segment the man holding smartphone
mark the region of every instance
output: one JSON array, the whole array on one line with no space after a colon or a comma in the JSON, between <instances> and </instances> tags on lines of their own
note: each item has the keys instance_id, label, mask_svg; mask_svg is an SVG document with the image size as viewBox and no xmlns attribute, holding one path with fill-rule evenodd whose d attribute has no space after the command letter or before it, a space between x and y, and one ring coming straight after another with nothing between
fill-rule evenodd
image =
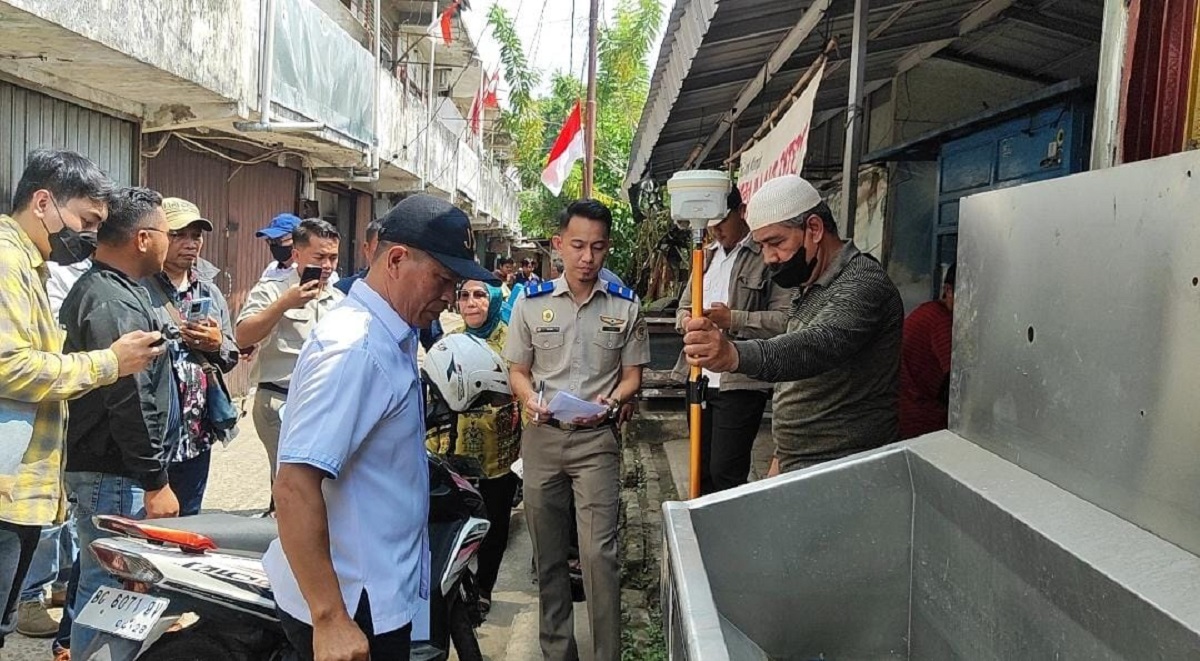
<instances>
[{"instance_id":1,"label":"man holding smartphone","mask_svg":"<svg viewBox=\"0 0 1200 661\"><path fill-rule=\"evenodd\" d=\"M184 516L199 514L208 479L212 445L229 438L232 430L219 428L210 421L208 384L213 379L227 393L222 377L237 365L240 356L233 334L231 315L225 298L214 280L220 270L200 256L207 234L213 230L212 222L203 217L195 204L179 198L165 198L162 206L167 220L169 244L162 272L144 282L153 306L180 328L180 341L171 344L170 354L179 398L179 414L170 429L169 483L179 502L180 514Z\"/></svg>"},{"instance_id":2,"label":"man holding smartphone","mask_svg":"<svg viewBox=\"0 0 1200 661\"><path fill-rule=\"evenodd\" d=\"M338 264L339 235L336 228L324 220L312 218L301 221L292 234L295 269L265 276L252 288L236 322L235 336L238 347L260 346L252 378L258 383L252 411L255 428L267 451L273 482L275 474L281 420L279 410L286 400L293 370L304 343L314 326L346 295L327 284Z\"/></svg>"},{"instance_id":3,"label":"man holding smartphone","mask_svg":"<svg viewBox=\"0 0 1200 661\"><path fill-rule=\"evenodd\" d=\"M66 439L65 485L71 501L75 503L74 516L81 549L88 549L92 541L112 535L94 525L96 515L116 515L137 519L172 517L179 513L179 504L168 482L168 465L170 417L175 407L170 360L162 354L146 370L90 392L70 402ZM168 248L168 228L158 192L142 188L128 188L117 191L108 201L109 217L98 229L94 266L80 278L63 302L59 317L66 334L64 347L68 353L92 351L109 346L117 338L134 331L166 333L169 324L151 304L141 282L161 271ZM73 605L76 612L100 587L121 585L103 569L89 551L80 552L80 571ZM71 631L71 648L84 651L97 631L75 624Z\"/></svg>"}]
</instances>

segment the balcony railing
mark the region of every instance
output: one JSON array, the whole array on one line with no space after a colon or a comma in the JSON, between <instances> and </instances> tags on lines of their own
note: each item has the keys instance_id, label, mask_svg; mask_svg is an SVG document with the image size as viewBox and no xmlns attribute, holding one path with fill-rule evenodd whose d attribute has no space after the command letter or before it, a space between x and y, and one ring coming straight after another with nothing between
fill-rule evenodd
<instances>
[{"instance_id":1,"label":"balcony railing","mask_svg":"<svg viewBox=\"0 0 1200 661\"><path fill-rule=\"evenodd\" d=\"M430 121L424 99L390 74L373 77L377 70L370 51L311 0L275 0L276 8L273 62L275 68L272 88L276 102L312 120L324 123L349 137L370 145L378 138L381 161L388 162L452 196L463 195L471 201L478 212L493 219L489 226L517 231L517 187L495 164L490 154L477 152L466 136L458 134L435 116ZM377 134L372 120L372 83L379 83L379 124Z\"/></svg>"}]
</instances>

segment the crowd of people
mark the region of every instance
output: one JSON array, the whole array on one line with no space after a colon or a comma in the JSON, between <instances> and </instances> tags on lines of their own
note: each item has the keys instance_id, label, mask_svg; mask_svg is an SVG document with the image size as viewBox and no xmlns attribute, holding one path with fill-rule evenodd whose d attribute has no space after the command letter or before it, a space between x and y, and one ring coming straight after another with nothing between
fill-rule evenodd
<instances>
[{"instance_id":1,"label":"crowd of people","mask_svg":"<svg viewBox=\"0 0 1200 661\"><path fill-rule=\"evenodd\" d=\"M194 203L137 187L115 188L93 162L73 152L43 150L33 153L15 191L11 216L0 216L0 575L1 632L53 637L53 653L63 660L95 634L71 619L96 588L116 584L81 547L107 534L91 522L97 513L147 519L197 514L202 505L214 445L231 440L239 417L224 378L242 359L253 358L251 418L269 458L279 536L263 558L285 633L304 659L407 659L414 616L430 590L426 450L474 458L483 470L478 484L491 526L479 553L477 576L483 610L487 612L507 545L513 497L522 486L539 595L541 649L547 660L577 660L570 579L573 562L582 568L594 659L618 660L621 648L617 526L620 501L618 425L630 415L651 350L639 298L603 265L611 247L612 213L597 200L575 200L558 217L550 278L542 280L538 261L501 259L493 272L477 264L469 217L444 199L411 194L367 228L364 269L338 278L339 231L327 221L281 213L259 232L273 258L235 316L214 280L217 269L199 256L213 224ZM877 260L840 237L832 213L813 185L789 174L765 183L747 205L734 189L725 217L710 223L704 266L704 316L692 319L690 287L682 293L675 324L685 341L676 372L700 365L709 388L703 422L701 491L708 494L745 483L767 401L772 400L773 473L795 470L946 426L954 269L949 269L941 297L920 307L905 321L900 295ZM426 435L420 355L440 337L439 316L456 308L464 333L484 343L507 363L511 396L493 398L456 417L452 433ZM560 392L601 404L596 414L561 420L549 405ZM66 606L60 623L45 611L56 602Z\"/></svg>"}]
</instances>

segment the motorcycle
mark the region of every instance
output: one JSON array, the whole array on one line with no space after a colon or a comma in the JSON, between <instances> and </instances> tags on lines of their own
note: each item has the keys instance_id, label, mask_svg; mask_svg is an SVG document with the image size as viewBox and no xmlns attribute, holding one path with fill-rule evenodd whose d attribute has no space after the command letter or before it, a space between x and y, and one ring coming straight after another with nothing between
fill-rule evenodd
<instances>
[{"instance_id":1,"label":"motorcycle","mask_svg":"<svg viewBox=\"0 0 1200 661\"><path fill-rule=\"evenodd\" d=\"M220 513L144 521L102 515L95 518L96 525L116 536L93 541L88 549L107 572L122 582L122 588L99 588L76 614L75 623L100 633L76 659L110 661L181 661L223 659L234 661L287 661L295 657L277 617L273 595L260 559L277 533L274 518L249 518ZM411 658L415 661L441 661L447 658L452 643L460 661L483 661L474 630L484 621L470 565L490 527L482 498L471 480L481 480L483 471L475 459L453 455L458 415L491 398L512 398L506 365L482 340L461 334L445 336L431 347L421 374L426 399L426 427L430 435L449 434L452 443L446 457L427 452L430 476L429 540L432 578L437 579L428 604L426 637L422 617L415 622ZM185 624L181 617L189 612L199 619Z\"/></svg>"},{"instance_id":2,"label":"motorcycle","mask_svg":"<svg viewBox=\"0 0 1200 661\"><path fill-rule=\"evenodd\" d=\"M122 588L99 588L79 611L75 622L100 632L78 658L99 661L195 661L219 659L234 661L287 661L298 658L290 646L278 621L270 585L261 563L262 555L277 534L275 520L218 513L187 517L141 521L106 515L96 517L97 526L117 535L92 542L89 549L107 572L122 582ZM444 459L432 453L428 455L431 494L429 527L432 576L438 579L430 595L427 639L413 638L412 661L442 661L448 658L451 642L462 661L482 661L475 629L483 620L470 566L489 527L483 502L477 490Z\"/></svg>"}]
</instances>

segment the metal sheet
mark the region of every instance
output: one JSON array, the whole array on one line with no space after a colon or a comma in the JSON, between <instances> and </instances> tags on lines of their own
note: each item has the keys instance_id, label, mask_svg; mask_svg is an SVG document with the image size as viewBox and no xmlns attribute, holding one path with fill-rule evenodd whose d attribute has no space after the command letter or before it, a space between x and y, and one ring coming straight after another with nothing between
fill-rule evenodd
<instances>
[{"instance_id":1,"label":"metal sheet","mask_svg":"<svg viewBox=\"0 0 1200 661\"><path fill-rule=\"evenodd\" d=\"M707 582L718 613L774 659L907 659L909 576L912 495L906 458L902 452L887 450L825 465L762 483L692 501L691 519ZM692 566L684 572L689 576L701 568Z\"/></svg>"},{"instance_id":2,"label":"metal sheet","mask_svg":"<svg viewBox=\"0 0 1200 661\"><path fill-rule=\"evenodd\" d=\"M38 148L71 149L90 158L118 184L126 186L136 183L138 162L134 155L139 132L135 124L0 80L0 202L0 208L9 211L16 184L22 174L28 153Z\"/></svg>"},{"instance_id":3,"label":"metal sheet","mask_svg":"<svg viewBox=\"0 0 1200 661\"><path fill-rule=\"evenodd\" d=\"M1200 459L1195 444L1200 415L1194 396L1200 385L1194 359L1200 352L1200 226L1195 223L1195 210L1200 207L1200 153L1188 153L964 198L961 210L950 426L963 436L1082 497L1195 553L1200 553Z\"/></svg>"},{"instance_id":4,"label":"metal sheet","mask_svg":"<svg viewBox=\"0 0 1200 661\"><path fill-rule=\"evenodd\" d=\"M279 212L295 212L299 193L300 172L270 163L242 166L208 153L187 148L173 138L156 157L146 161L146 185L160 191L165 196L176 196L193 201L215 226L206 241L201 255L222 270L215 280L227 298L232 313L236 315L250 289L258 280L271 258L265 242L256 238L253 234ZM249 386L248 366L239 365L226 379L234 394L244 394Z\"/></svg>"},{"instance_id":5,"label":"metal sheet","mask_svg":"<svg viewBox=\"0 0 1200 661\"><path fill-rule=\"evenodd\" d=\"M910 462L915 495L912 570L911 658L991 660L1032 659L1194 659L1200 657L1200 607L1193 596L1200 590L1200 559L1068 493L1050 483L950 433L942 432L911 444Z\"/></svg>"},{"instance_id":6,"label":"metal sheet","mask_svg":"<svg viewBox=\"0 0 1200 661\"><path fill-rule=\"evenodd\" d=\"M671 658L691 661L849 659L1197 659L1200 655L1200 558L1076 496L949 431L940 433L686 503L665 503L664 613Z\"/></svg>"}]
</instances>

